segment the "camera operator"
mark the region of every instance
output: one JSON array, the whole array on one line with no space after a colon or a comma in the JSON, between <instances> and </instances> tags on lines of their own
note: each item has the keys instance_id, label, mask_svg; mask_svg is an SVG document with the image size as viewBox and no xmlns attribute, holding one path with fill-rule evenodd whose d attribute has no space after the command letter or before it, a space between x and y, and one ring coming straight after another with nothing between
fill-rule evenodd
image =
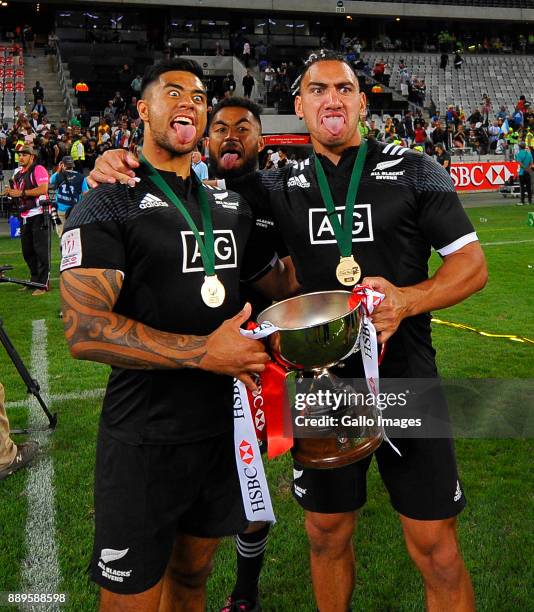
<instances>
[{"instance_id":1,"label":"camera operator","mask_svg":"<svg viewBox=\"0 0 534 612\"><path fill-rule=\"evenodd\" d=\"M48 184L49 178L46 168L36 163L36 153L31 146L26 145L18 150L19 164L10 182L11 186L7 188L5 194L18 200L18 207L22 221L21 236L22 254L31 272L31 281L46 286L46 288L33 290L32 295L37 296L44 294L48 288L50 263L49 258L49 232L48 207Z\"/></svg>"},{"instance_id":2,"label":"camera operator","mask_svg":"<svg viewBox=\"0 0 534 612\"><path fill-rule=\"evenodd\" d=\"M61 237L65 221L68 217L72 209L79 201L84 193L89 190L87 182L83 174L74 170L74 159L70 156L64 156L56 172L50 177L50 184L55 190L55 199L59 218L61 221L61 225L56 225L56 230L59 236Z\"/></svg>"}]
</instances>

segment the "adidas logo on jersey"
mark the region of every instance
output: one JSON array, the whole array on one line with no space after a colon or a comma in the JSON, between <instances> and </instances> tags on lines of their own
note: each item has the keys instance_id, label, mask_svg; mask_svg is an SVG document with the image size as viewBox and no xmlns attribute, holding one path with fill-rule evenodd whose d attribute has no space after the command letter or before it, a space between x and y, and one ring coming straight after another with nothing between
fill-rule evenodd
<instances>
[{"instance_id":1,"label":"adidas logo on jersey","mask_svg":"<svg viewBox=\"0 0 534 612\"><path fill-rule=\"evenodd\" d=\"M287 184L288 187L293 187L308 188L310 187L310 183L309 183L306 178L303 174L299 174L301 175L290 177Z\"/></svg>"},{"instance_id":2,"label":"adidas logo on jersey","mask_svg":"<svg viewBox=\"0 0 534 612\"><path fill-rule=\"evenodd\" d=\"M371 176L378 180L390 180L394 181L398 180L398 176L403 176L406 170L389 171L389 169L397 166L404 161L402 157L401 157L396 159L379 162L371 173Z\"/></svg>"},{"instance_id":3,"label":"adidas logo on jersey","mask_svg":"<svg viewBox=\"0 0 534 612\"><path fill-rule=\"evenodd\" d=\"M139 207L141 209L147 209L157 207L168 207L168 204L156 196L149 193L147 193L140 202Z\"/></svg>"}]
</instances>

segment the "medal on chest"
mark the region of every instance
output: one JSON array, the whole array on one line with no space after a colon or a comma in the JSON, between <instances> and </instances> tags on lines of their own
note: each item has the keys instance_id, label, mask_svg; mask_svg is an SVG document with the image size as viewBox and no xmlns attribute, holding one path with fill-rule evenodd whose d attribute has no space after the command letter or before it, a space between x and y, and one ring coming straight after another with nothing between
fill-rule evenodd
<instances>
[{"instance_id":1,"label":"medal on chest","mask_svg":"<svg viewBox=\"0 0 534 612\"><path fill-rule=\"evenodd\" d=\"M357 262L352 252L353 248L352 237L354 208L367 152L367 141L362 139L353 168L347 193L343 221L341 222L336 211L332 195L325 172L319 159L315 156L315 166L319 188L337 243L340 255L340 259L335 269L335 275L339 283L344 286L351 287L358 283L362 275L361 267Z\"/></svg>"},{"instance_id":2,"label":"medal on chest","mask_svg":"<svg viewBox=\"0 0 534 612\"><path fill-rule=\"evenodd\" d=\"M223 304L225 297L225 288L221 281L218 279L217 275L207 276L206 274L201 289L201 296L203 301L208 307L217 308Z\"/></svg>"},{"instance_id":3,"label":"medal on chest","mask_svg":"<svg viewBox=\"0 0 534 612\"><path fill-rule=\"evenodd\" d=\"M351 287L357 284L361 277L361 269L358 263L355 261L354 256L351 255L347 257L341 257L336 269L336 277L342 285Z\"/></svg>"},{"instance_id":4,"label":"medal on chest","mask_svg":"<svg viewBox=\"0 0 534 612\"><path fill-rule=\"evenodd\" d=\"M180 212L188 225L197 242L203 265L205 276L200 292L201 298L205 305L211 308L220 307L224 302L226 293L224 286L215 273L215 256L213 222L210 207L204 186L192 171L191 177L197 184L199 205L201 216L203 236L201 234L194 220L181 200L155 168L141 154L141 160L146 166L150 180L163 192Z\"/></svg>"}]
</instances>

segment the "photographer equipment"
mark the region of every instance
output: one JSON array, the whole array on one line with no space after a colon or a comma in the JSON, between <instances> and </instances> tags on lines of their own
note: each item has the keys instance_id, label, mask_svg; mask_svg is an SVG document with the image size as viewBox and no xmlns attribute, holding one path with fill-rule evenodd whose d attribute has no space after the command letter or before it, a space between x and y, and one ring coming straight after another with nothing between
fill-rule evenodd
<instances>
[{"instance_id":1,"label":"photographer equipment","mask_svg":"<svg viewBox=\"0 0 534 612\"><path fill-rule=\"evenodd\" d=\"M28 434L37 431L45 431L48 429L55 429L57 422L57 413L53 414L50 412L45 402L40 394L40 386L37 380L32 377L5 331L2 320L0 318L0 341L21 377L26 385L27 392L32 394L37 400L47 417L49 423L48 427L31 429L21 429L13 430L9 433L16 434ZM0 266L0 282L9 282L26 286L41 288L40 284L7 277L3 276L5 271L13 269L13 267L8 265Z\"/></svg>"}]
</instances>

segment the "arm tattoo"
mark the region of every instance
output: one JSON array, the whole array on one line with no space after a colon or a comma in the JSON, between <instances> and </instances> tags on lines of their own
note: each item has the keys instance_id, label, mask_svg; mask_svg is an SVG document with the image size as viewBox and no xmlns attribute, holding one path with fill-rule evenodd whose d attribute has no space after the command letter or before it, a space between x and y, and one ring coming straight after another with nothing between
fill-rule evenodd
<instances>
[{"instance_id":1,"label":"arm tattoo","mask_svg":"<svg viewBox=\"0 0 534 612\"><path fill-rule=\"evenodd\" d=\"M61 277L61 288L63 319L66 339L73 355L78 358L96 361L119 367L134 369L168 369L197 366L206 353L207 336L186 335L162 332L116 313L112 310L118 298L122 284L122 274L115 270L83 269L65 271Z\"/></svg>"}]
</instances>

